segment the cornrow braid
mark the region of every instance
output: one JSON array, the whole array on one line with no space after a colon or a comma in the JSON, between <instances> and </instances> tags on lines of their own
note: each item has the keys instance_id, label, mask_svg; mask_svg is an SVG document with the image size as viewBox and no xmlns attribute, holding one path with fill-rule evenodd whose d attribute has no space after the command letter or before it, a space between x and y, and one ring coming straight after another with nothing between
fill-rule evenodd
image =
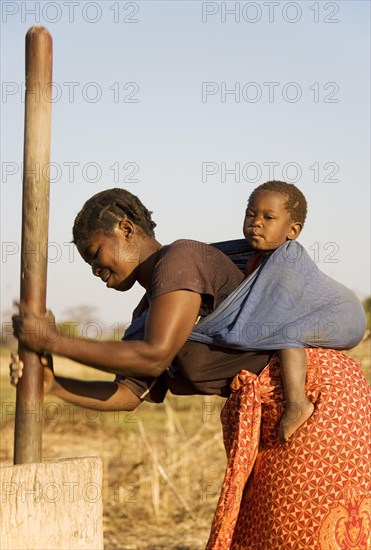
<instances>
[{"instance_id":1,"label":"cornrow braid","mask_svg":"<svg viewBox=\"0 0 371 550\"><path fill-rule=\"evenodd\" d=\"M87 200L75 219L73 229L73 244L86 239L98 231L110 232L116 223L123 219L127 219L141 228L146 235L155 237L154 229L156 224L151 217L152 213L143 205L139 198L128 191L120 188L113 188L98 193Z\"/></svg>"},{"instance_id":2,"label":"cornrow braid","mask_svg":"<svg viewBox=\"0 0 371 550\"><path fill-rule=\"evenodd\" d=\"M290 213L290 215L293 222L300 222L303 226L307 215L307 202L304 195L294 184L290 184L279 180L273 180L264 183L254 189L249 198L249 202L254 197L256 193L264 191L278 192L286 197L285 209Z\"/></svg>"}]
</instances>

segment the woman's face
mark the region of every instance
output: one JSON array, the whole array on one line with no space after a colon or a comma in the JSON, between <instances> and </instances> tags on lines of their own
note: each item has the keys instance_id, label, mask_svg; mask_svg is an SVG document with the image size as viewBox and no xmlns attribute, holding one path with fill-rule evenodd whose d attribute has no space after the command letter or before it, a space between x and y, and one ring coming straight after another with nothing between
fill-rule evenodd
<instances>
[{"instance_id":1,"label":"woman's face","mask_svg":"<svg viewBox=\"0 0 371 550\"><path fill-rule=\"evenodd\" d=\"M139 264L140 253L138 241L133 234L129 234L117 225L110 233L100 232L96 232L86 239L81 240L76 243L80 254L85 261L92 267L93 274L98 277L106 284L107 288L112 288L118 291L124 291L128 290L133 286L137 279L136 271Z\"/></svg>"}]
</instances>

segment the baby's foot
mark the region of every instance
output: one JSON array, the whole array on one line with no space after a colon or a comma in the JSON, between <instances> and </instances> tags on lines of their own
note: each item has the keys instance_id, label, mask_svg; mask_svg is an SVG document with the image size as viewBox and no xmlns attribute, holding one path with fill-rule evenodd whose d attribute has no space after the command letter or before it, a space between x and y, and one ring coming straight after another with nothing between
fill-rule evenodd
<instances>
[{"instance_id":1,"label":"baby's foot","mask_svg":"<svg viewBox=\"0 0 371 550\"><path fill-rule=\"evenodd\" d=\"M314 411L314 407L313 403L308 400L300 404L293 402L286 404L286 408L282 417L279 428L278 435L279 440L283 443L287 441L301 425L308 420Z\"/></svg>"}]
</instances>

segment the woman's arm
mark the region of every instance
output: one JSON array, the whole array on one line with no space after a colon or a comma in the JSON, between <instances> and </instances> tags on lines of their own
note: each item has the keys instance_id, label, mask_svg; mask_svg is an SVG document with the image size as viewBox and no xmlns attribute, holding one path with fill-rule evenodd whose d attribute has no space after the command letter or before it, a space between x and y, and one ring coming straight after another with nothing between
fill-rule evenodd
<instances>
[{"instance_id":1,"label":"woman's arm","mask_svg":"<svg viewBox=\"0 0 371 550\"><path fill-rule=\"evenodd\" d=\"M122 384L116 382L104 381L86 381L56 376L51 392L64 400L79 406L96 410L107 411L132 411L140 405L141 401L129 388Z\"/></svg>"},{"instance_id":2,"label":"woman's arm","mask_svg":"<svg viewBox=\"0 0 371 550\"><path fill-rule=\"evenodd\" d=\"M26 347L38 353L49 352L69 358L75 361L103 371L115 373L125 376L145 376L158 377L169 365L177 353L186 341L196 321L201 303L201 295L192 291L179 290L161 295L151 302L146 324L144 339L135 341L122 341L118 342L94 341L88 339L71 337L58 334L53 316L37 317L27 308L20 306L20 314L13 317L14 334Z\"/></svg>"},{"instance_id":3,"label":"woman's arm","mask_svg":"<svg viewBox=\"0 0 371 550\"><path fill-rule=\"evenodd\" d=\"M54 373L52 356L49 354L40 358L41 362L44 367L44 392L53 394L73 404L86 408L104 411L131 411L141 404L141 400L130 389L124 385L113 381L87 381L56 376ZM16 386L20 378L22 378L24 366L17 353L11 353L10 374L10 381L12 385Z\"/></svg>"}]
</instances>

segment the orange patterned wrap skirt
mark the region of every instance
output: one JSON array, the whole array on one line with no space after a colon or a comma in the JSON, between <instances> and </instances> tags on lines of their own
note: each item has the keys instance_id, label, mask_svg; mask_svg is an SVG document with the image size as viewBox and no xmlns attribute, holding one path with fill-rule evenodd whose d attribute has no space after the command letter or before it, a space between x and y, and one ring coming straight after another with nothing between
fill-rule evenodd
<instances>
[{"instance_id":1,"label":"orange patterned wrap skirt","mask_svg":"<svg viewBox=\"0 0 371 550\"><path fill-rule=\"evenodd\" d=\"M228 459L225 477L206 550L371 550L371 390L357 363L340 352L326 349L307 349L308 360L306 389L308 397L316 405L313 415L285 444L280 443L277 438L278 425L283 412L284 398L278 359L276 355L258 376L243 370L232 381L232 392L222 411L223 434Z\"/></svg>"}]
</instances>

